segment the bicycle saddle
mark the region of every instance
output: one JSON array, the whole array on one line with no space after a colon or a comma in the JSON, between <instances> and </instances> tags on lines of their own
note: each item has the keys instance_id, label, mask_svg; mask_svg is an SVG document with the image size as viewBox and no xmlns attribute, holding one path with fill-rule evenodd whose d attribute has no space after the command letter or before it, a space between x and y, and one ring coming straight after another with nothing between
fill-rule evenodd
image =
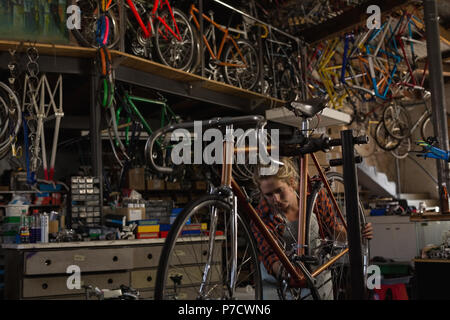
<instances>
[{"instance_id":1,"label":"bicycle saddle","mask_svg":"<svg viewBox=\"0 0 450 320\"><path fill-rule=\"evenodd\" d=\"M314 98L303 101L292 101L287 104L287 108L292 111L298 116L306 118L311 118L324 109L328 103L328 99L324 98Z\"/></svg>"}]
</instances>

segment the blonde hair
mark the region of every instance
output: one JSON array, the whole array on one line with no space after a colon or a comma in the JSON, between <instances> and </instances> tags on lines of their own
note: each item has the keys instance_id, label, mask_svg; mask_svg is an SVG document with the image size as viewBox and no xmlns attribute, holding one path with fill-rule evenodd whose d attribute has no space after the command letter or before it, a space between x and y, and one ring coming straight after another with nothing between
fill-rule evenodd
<instances>
[{"instance_id":1,"label":"blonde hair","mask_svg":"<svg viewBox=\"0 0 450 320\"><path fill-rule=\"evenodd\" d=\"M270 178L275 177L289 185L291 184L291 180L293 177L294 184L293 186L295 191L297 189L298 185L299 176L297 168L292 159L288 157L281 157L280 160L283 164L278 167L276 172L273 172L273 174L267 175L260 175L261 169L260 171L261 166L257 166L256 170L254 174L253 179L254 183L259 187L261 181Z\"/></svg>"}]
</instances>

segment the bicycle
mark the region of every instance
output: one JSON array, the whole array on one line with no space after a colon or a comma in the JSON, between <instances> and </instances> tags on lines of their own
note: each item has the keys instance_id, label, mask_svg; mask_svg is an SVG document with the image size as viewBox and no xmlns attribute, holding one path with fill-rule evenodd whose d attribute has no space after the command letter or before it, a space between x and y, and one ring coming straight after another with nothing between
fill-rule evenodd
<instances>
[{"instance_id":1,"label":"bicycle","mask_svg":"<svg viewBox=\"0 0 450 320\"><path fill-rule=\"evenodd\" d=\"M168 104L166 99L160 95L158 99L150 99L133 95L130 90L126 90L123 86L119 85L115 91L111 104L105 108L108 127L106 130L114 157L122 169L119 180L119 189L124 181L127 170L134 165L138 165L142 163L142 157L139 162L140 155L138 142L143 131L149 136L154 132L155 128L145 117L140 110L144 106L156 107L155 113L159 115L159 127L163 127L167 125L179 122L179 118L173 111ZM170 143L162 140L157 140L158 149L154 151L153 157L157 163L161 164L169 165L170 163L168 155L171 149Z\"/></svg>"},{"instance_id":2,"label":"bicycle","mask_svg":"<svg viewBox=\"0 0 450 320\"><path fill-rule=\"evenodd\" d=\"M387 133L394 139L399 140L398 146L393 154L396 157L400 159L406 158L411 148L411 137L415 131L420 125L420 134L422 139L425 140L429 137L434 135L434 131L431 119L431 112L425 100L423 100L418 103L412 103L406 104L399 101L392 103L386 107L383 113L383 121L382 119L383 126ZM410 116L406 108L414 107L421 104L425 105L425 110L417 120L412 124ZM383 143L380 141L380 147L383 148ZM400 150L399 146L403 147Z\"/></svg>"},{"instance_id":3,"label":"bicycle","mask_svg":"<svg viewBox=\"0 0 450 320\"><path fill-rule=\"evenodd\" d=\"M125 24L127 28L127 43L133 54L142 57L152 59L152 46L160 62L170 67L186 71L190 69L194 56L195 42L193 29L183 12L170 6L169 0L154 0L152 5L142 0L126 0L124 7L129 13L126 18ZM72 0L72 4L80 6L82 14L81 30L73 29L72 33L81 45L91 47L99 47L94 35L99 32L98 17L99 13L97 0ZM116 1L108 0L106 13L110 21L108 30L110 34L110 41L107 47L111 49L116 47L120 39L118 12L118 6Z\"/></svg>"},{"instance_id":4,"label":"bicycle","mask_svg":"<svg viewBox=\"0 0 450 320\"><path fill-rule=\"evenodd\" d=\"M260 87L261 92L284 101L288 101L293 100L300 95L301 81L302 80L299 63L300 56L294 46L289 40L283 39L281 34L276 37L272 27L249 19L244 19L245 28L251 31L249 33L253 43L258 43L257 38L258 32L256 28L262 28L262 34L260 35L263 54L263 74L264 82ZM256 49L259 46L255 45Z\"/></svg>"},{"instance_id":5,"label":"bicycle","mask_svg":"<svg viewBox=\"0 0 450 320\"><path fill-rule=\"evenodd\" d=\"M347 226L345 218L327 179L313 152L339 145L340 141L330 139L325 137L313 138L301 133L290 141L290 148L283 148L280 153L287 156L300 156L300 209L301 215L299 221L300 239L288 256L277 238L271 233L249 201L245 192L232 177L232 165L231 160L234 148L234 139L230 138L233 126L250 123L258 127L264 124L264 118L260 116L246 116L234 118L219 118L201 122L203 128L219 127L227 130L228 135L223 144L224 148L221 182L219 186L211 189L211 192L188 206L179 214L171 228L160 257L155 290L155 299L169 299L182 297L186 299L229 299L248 298L245 292L251 291L251 298L262 299L262 288L257 248L250 230L249 220L252 221L273 249L292 279L302 284L301 288L292 288L288 286L286 290L302 291L307 287L310 293L308 296L316 299L333 294L329 291L322 293L323 287L330 289L330 282L334 285L336 297L342 280L344 267L347 263L346 256L349 250L346 243ZM315 197L318 192L326 192L336 213L339 223L335 230L331 230L319 219L314 219ZM172 173L173 169L156 165L151 156L155 141L162 136L177 129L191 129L194 123L182 123L159 129L148 140L146 146L147 158L152 167L163 173ZM306 129L306 118L311 118L326 106L316 100L296 104L301 110ZM310 155L319 173L318 184L311 197L307 198L307 185L312 186L314 181L307 176L307 153ZM362 240L364 266L368 264L368 251L367 240ZM362 223L364 223L364 216L360 207L359 214ZM245 290L246 286L251 286L251 290ZM325 237L325 231L331 233ZM341 191L335 194L342 196Z\"/></svg>"},{"instance_id":6,"label":"bicycle","mask_svg":"<svg viewBox=\"0 0 450 320\"><path fill-rule=\"evenodd\" d=\"M196 56L191 71L196 72L201 64L201 56L207 54L206 66L205 70L207 73L208 78L218 81L224 79L226 83L243 89L252 90L258 82L261 69L259 62L259 56L255 49L247 39L239 39L235 40L230 34L229 27L222 26L215 22L213 12L209 12L209 16L202 14L203 19L209 24L205 29L203 34L200 34L200 26L198 17L200 16L199 10L192 4L189 11L190 17L198 33L198 39L204 43L204 53L200 52L200 46L197 45ZM219 44L216 38L216 30L223 34Z\"/></svg>"}]
</instances>

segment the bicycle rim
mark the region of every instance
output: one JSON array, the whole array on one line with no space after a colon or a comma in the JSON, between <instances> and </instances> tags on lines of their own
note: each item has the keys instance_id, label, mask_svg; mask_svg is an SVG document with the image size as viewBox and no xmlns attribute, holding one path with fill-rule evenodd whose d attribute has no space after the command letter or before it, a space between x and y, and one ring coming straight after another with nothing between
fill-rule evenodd
<instances>
[{"instance_id":1,"label":"bicycle rim","mask_svg":"<svg viewBox=\"0 0 450 320\"><path fill-rule=\"evenodd\" d=\"M164 25L158 20L155 31L155 42L156 52L161 62L168 66L185 71L189 70L193 64L196 47L196 40L193 28L184 14L180 11L178 9L172 8L175 20L175 24L169 12L165 11L161 16L169 26L176 33L177 26L181 37L181 41L177 40Z\"/></svg>"},{"instance_id":2,"label":"bicycle rim","mask_svg":"<svg viewBox=\"0 0 450 320\"><path fill-rule=\"evenodd\" d=\"M380 148L386 151L391 151L398 147L400 143L400 140L398 140L389 135L389 134L386 130L384 125L383 122L379 122L376 128L375 136L375 140Z\"/></svg>"},{"instance_id":3,"label":"bicycle rim","mask_svg":"<svg viewBox=\"0 0 450 320\"><path fill-rule=\"evenodd\" d=\"M258 55L254 47L244 39L241 39L236 41L238 47L245 61L243 61L239 53L233 45L228 45L225 50L223 62L240 66L241 67L231 66L223 66L223 72L225 80L228 84L241 88L249 90L253 89L259 80L260 67Z\"/></svg>"},{"instance_id":4,"label":"bicycle rim","mask_svg":"<svg viewBox=\"0 0 450 320\"><path fill-rule=\"evenodd\" d=\"M261 299L262 295L261 277L256 245L247 222L238 215L238 248L235 292L231 293L230 284L231 263L232 259L231 250L230 216L231 208L220 196L206 196L187 207L176 219L170 230L161 255L157 275L155 291L155 299L170 299L193 300L216 299ZM212 224L214 211L217 215L217 222ZM187 230L195 229L200 224L202 230ZM210 263L208 263L210 251L212 253ZM215 234L211 240L208 234ZM215 245L209 247L209 240Z\"/></svg>"},{"instance_id":5,"label":"bicycle rim","mask_svg":"<svg viewBox=\"0 0 450 320\"><path fill-rule=\"evenodd\" d=\"M97 8L97 1L91 0L72 0L70 4L80 7L81 13L81 29L77 29L75 28L71 29L72 33L79 44L85 47L90 47L99 48L95 38L95 33L97 26L98 13L94 13ZM109 40L110 39L108 46L109 49L115 48L120 38L119 25L119 21L114 11L117 5L113 4L107 11L107 15L110 20Z\"/></svg>"},{"instance_id":6,"label":"bicycle rim","mask_svg":"<svg viewBox=\"0 0 450 320\"><path fill-rule=\"evenodd\" d=\"M433 124L432 123L431 114L422 122L421 129L421 136L424 141L426 141L428 137L433 137L435 136Z\"/></svg>"},{"instance_id":7,"label":"bicycle rim","mask_svg":"<svg viewBox=\"0 0 450 320\"><path fill-rule=\"evenodd\" d=\"M398 159L402 159L406 158L411 150L411 140L410 138L406 138L402 140L401 141L398 147L392 151L391 152L391 153L394 157Z\"/></svg>"},{"instance_id":8,"label":"bicycle rim","mask_svg":"<svg viewBox=\"0 0 450 320\"><path fill-rule=\"evenodd\" d=\"M390 105L386 107L383 113L383 123L386 130L394 139L400 140L410 136L410 132L411 124L410 117L408 111L403 107L399 105L390 104Z\"/></svg>"}]
</instances>

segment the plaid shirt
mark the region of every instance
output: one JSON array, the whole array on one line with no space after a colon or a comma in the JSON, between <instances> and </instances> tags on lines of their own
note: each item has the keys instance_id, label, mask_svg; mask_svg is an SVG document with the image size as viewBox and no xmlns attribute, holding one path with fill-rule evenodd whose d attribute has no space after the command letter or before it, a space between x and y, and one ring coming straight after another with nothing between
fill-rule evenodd
<instances>
[{"instance_id":1,"label":"plaid shirt","mask_svg":"<svg viewBox=\"0 0 450 320\"><path fill-rule=\"evenodd\" d=\"M323 189L321 189L318 194L315 204L314 212L318 218L321 237L331 237L331 230L333 230L336 225L341 224L335 214L333 205ZM277 237L282 238L285 229L285 225L282 218L274 215L264 197L262 197L256 209L259 215L270 231ZM264 237L259 231L254 223L251 221L251 227L257 243L260 253L259 258L263 263L269 274L274 275L272 267L275 262L280 260L272 248L267 242ZM325 226L327 230L323 230Z\"/></svg>"}]
</instances>

